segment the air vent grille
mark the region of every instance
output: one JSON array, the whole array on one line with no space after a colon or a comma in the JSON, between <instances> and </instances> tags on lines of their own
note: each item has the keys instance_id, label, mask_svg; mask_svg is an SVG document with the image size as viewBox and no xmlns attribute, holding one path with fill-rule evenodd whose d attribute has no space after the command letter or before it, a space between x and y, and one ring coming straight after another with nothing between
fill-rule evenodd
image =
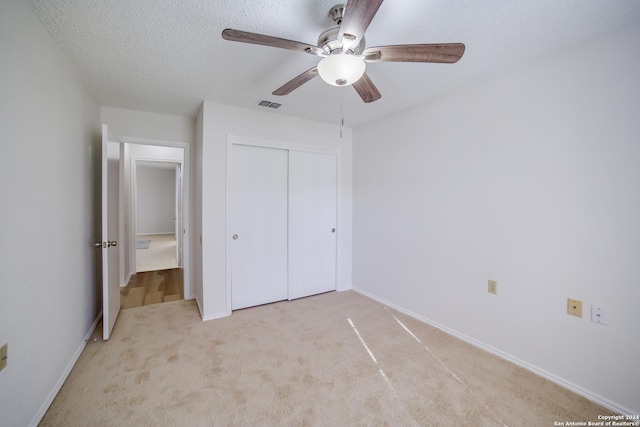
<instances>
[{"instance_id":1,"label":"air vent grille","mask_svg":"<svg viewBox=\"0 0 640 427\"><path fill-rule=\"evenodd\" d=\"M259 106L271 108L276 109L280 107L282 105L279 103L277 103L265 100L262 100L258 102L258 104Z\"/></svg>"}]
</instances>

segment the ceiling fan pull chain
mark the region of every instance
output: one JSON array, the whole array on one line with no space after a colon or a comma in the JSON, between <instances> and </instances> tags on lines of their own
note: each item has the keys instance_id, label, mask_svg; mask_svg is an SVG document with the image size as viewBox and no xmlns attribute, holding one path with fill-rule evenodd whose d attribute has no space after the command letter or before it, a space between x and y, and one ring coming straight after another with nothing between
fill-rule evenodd
<instances>
[{"instance_id":1,"label":"ceiling fan pull chain","mask_svg":"<svg viewBox=\"0 0 640 427\"><path fill-rule=\"evenodd\" d=\"M343 96L341 96L340 101L340 137L342 140L343 134L344 119L343 110Z\"/></svg>"}]
</instances>

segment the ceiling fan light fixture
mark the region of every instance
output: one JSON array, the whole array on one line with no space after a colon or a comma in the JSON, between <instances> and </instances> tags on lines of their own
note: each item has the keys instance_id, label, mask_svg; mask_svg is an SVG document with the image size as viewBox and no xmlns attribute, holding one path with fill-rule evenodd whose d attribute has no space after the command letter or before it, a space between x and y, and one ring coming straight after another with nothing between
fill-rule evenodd
<instances>
[{"instance_id":1,"label":"ceiling fan light fixture","mask_svg":"<svg viewBox=\"0 0 640 427\"><path fill-rule=\"evenodd\" d=\"M351 54L341 53L337 53L324 58L320 61L317 67L318 73L323 80L327 83L334 86L346 86L351 85L359 80L365 72L366 65L363 59Z\"/></svg>"}]
</instances>

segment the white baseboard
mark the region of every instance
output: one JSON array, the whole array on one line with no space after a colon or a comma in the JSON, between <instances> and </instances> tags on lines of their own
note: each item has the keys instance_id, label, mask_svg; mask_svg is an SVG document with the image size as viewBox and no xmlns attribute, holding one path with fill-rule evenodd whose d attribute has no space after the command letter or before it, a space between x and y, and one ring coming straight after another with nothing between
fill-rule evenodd
<instances>
[{"instance_id":1,"label":"white baseboard","mask_svg":"<svg viewBox=\"0 0 640 427\"><path fill-rule=\"evenodd\" d=\"M218 313L220 314L215 314L210 316L202 317L202 320L205 321L213 320L222 318L227 317L231 315L231 313Z\"/></svg>"},{"instance_id":2,"label":"white baseboard","mask_svg":"<svg viewBox=\"0 0 640 427\"><path fill-rule=\"evenodd\" d=\"M228 312L218 313L208 316L204 316L203 313L199 300L196 297L197 304L200 311L200 316L201 314L202 321L206 321L213 320L230 316L233 313L230 311Z\"/></svg>"},{"instance_id":3,"label":"white baseboard","mask_svg":"<svg viewBox=\"0 0 640 427\"><path fill-rule=\"evenodd\" d=\"M196 296L195 298L197 306L201 319L204 320L203 316L203 312L202 307L200 301Z\"/></svg>"},{"instance_id":4,"label":"white baseboard","mask_svg":"<svg viewBox=\"0 0 640 427\"><path fill-rule=\"evenodd\" d=\"M126 287L130 280L133 275L133 273L131 272L129 272L126 277L123 283L120 284L121 287Z\"/></svg>"},{"instance_id":5,"label":"white baseboard","mask_svg":"<svg viewBox=\"0 0 640 427\"><path fill-rule=\"evenodd\" d=\"M359 288L353 287L354 291L416 319L441 330L446 333L462 340L480 349L488 352L525 369L577 394L618 414L635 415L633 411L585 389L575 384L508 354L465 335L415 313Z\"/></svg>"},{"instance_id":6,"label":"white baseboard","mask_svg":"<svg viewBox=\"0 0 640 427\"><path fill-rule=\"evenodd\" d=\"M37 427L65 382L87 344L102 317L102 311L101 311L85 336L83 340L69 362L51 391L30 423L30 427Z\"/></svg>"}]
</instances>

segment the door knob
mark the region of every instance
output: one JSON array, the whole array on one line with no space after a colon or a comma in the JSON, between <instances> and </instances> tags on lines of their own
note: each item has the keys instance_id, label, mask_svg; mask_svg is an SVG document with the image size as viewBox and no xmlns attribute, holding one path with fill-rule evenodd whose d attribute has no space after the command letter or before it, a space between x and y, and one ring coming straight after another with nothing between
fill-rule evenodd
<instances>
[{"instance_id":1,"label":"door knob","mask_svg":"<svg viewBox=\"0 0 640 427\"><path fill-rule=\"evenodd\" d=\"M95 242L94 245L95 248L101 248L103 247L103 243L101 242Z\"/></svg>"},{"instance_id":2,"label":"door knob","mask_svg":"<svg viewBox=\"0 0 640 427\"><path fill-rule=\"evenodd\" d=\"M117 246L117 241L108 241L108 245L109 247L113 246L113 247Z\"/></svg>"},{"instance_id":3,"label":"door knob","mask_svg":"<svg viewBox=\"0 0 640 427\"><path fill-rule=\"evenodd\" d=\"M334 228L332 228L331 232L334 233L336 232L336 229Z\"/></svg>"},{"instance_id":4,"label":"door knob","mask_svg":"<svg viewBox=\"0 0 640 427\"><path fill-rule=\"evenodd\" d=\"M237 240L238 238L238 236L239 235L235 234L232 236L233 240Z\"/></svg>"}]
</instances>

